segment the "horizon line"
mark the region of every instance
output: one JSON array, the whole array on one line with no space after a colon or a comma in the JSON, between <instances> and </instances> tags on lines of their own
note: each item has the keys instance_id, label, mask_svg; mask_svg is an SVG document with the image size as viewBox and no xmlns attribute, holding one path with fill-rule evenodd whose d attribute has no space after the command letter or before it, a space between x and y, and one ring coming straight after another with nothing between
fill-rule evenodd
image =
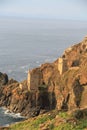
<instances>
[{"instance_id":1,"label":"horizon line","mask_svg":"<svg viewBox=\"0 0 87 130\"><path fill-rule=\"evenodd\" d=\"M27 16L29 17L25 16L17 16L7 15L9 16L5 15L3 16L1 15L0 16L0 20L2 18L6 19L4 18L10 18L14 19L12 18L17 19L26 19L30 20L28 19L32 20L36 19L34 20L53 20L66 21L77 21L86 22L87 20L85 19L76 19L64 18L50 17L45 17L35 16L37 17L33 16Z\"/></svg>"}]
</instances>

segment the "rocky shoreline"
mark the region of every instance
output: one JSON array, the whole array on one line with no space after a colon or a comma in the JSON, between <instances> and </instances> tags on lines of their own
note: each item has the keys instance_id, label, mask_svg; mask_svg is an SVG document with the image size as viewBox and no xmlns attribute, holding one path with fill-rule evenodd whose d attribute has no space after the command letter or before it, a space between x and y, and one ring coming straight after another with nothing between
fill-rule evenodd
<instances>
[{"instance_id":1,"label":"rocky shoreline","mask_svg":"<svg viewBox=\"0 0 87 130\"><path fill-rule=\"evenodd\" d=\"M21 113L21 115L30 118L28 117L33 117L38 116L38 115L54 109L67 111L76 109L85 108L87 107L87 101L85 97L87 96L87 37L85 37L83 41L65 50L62 56L52 63L47 63L43 64L39 67L31 70L29 70L28 74L27 79L21 82L16 81L13 79L9 79L7 75L0 72L0 107L5 107L11 111L15 113Z\"/></svg>"}]
</instances>

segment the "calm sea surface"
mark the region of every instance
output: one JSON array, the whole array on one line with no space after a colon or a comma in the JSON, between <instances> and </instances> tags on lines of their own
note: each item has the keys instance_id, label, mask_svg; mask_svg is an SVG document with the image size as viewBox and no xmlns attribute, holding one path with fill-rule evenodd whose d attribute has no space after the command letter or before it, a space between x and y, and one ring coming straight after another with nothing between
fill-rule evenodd
<instances>
[{"instance_id":1,"label":"calm sea surface","mask_svg":"<svg viewBox=\"0 0 87 130\"><path fill-rule=\"evenodd\" d=\"M28 69L29 69L40 66L40 64L47 62L51 62L57 59L63 52L66 48L76 43L78 43L83 40L84 36L86 36L87 34L87 22L81 21L71 21L51 20L40 20L32 19L34 20L28 19L6 19L2 18L4 19L0 19L0 72L3 72L8 74L9 78L11 78L11 77L19 81L20 81L27 78L27 73ZM0 125L12 123L18 121L13 117L12 117L5 113L3 109L0 109ZM9 123L8 121L9 119Z\"/></svg>"}]
</instances>

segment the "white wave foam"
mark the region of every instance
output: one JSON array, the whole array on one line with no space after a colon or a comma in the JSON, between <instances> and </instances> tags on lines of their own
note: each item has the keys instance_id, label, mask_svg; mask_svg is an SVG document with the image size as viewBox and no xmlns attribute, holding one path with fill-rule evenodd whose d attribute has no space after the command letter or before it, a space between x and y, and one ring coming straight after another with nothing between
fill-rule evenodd
<instances>
[{"instance_id":1,"label":"white wave foam","mask_svg":"<svg viewBox=\"0 0 87 130\"><path fill-rule=\"evenodd\" d=\"M41 62L37 61L36 60L36 64L39 64Z\"/></svg>"},{"instance_id":2,"label":"white wave foam","mask_svg":"<svg viewBox=\"0 0 87 130\"><path fill-rule=\"evenodd\" d=\"M31 65L23 65L25 66L20 66L20 69L25 69L29 67Z\"/></svg>"},{"instance_id":3,"label":"white wave foam","mask_svg":"<svg viewBox=\"0 0 87 130\"><path fill-rule=\"evenodd\" d=\"M19 118L26 118L22 116L21 115L20 113L16 113L16 114L7 109L4 111L4 114L10 116L10 117Z\"/></svg>"},{"instance_id":4,"label":"white wave foam","mask_svg":"<svg viewBox=\"0 0 87 130\"><path fill-rule=\"evenodd\" d=\"M4 113L4 114L8 114L11 113L7 108Z\"/></svg>"},{"instance_id":5,"label":"white wave foam","mask_svg":"<svg viewBox=\"0 0 87 130\"><path fill-rule=\"evenodd\" d=\"M2 125L2 127L9 127L11 125L9 124L4 124L6 125Z\"/></svg>"}]
</instances>

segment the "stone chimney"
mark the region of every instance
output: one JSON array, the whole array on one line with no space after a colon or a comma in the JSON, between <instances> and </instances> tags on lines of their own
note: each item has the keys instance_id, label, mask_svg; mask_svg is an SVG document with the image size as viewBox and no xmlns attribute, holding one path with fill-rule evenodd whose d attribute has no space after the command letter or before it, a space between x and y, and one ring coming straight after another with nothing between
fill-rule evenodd
<instances>
[{"instance_id":1,"label":"stone chimney","mask_svg":"<svg viewBox=\"0 0 87 130\"><path fill-rule=\"evenodd\" d=\"M63 74L66 70L67 72L68 67L67 66L67 60L65 58L61 58L61 56L58 60L58 71L61 73L59 74Z\"/></svg>"},{"instance_id":2,"label":"stone chimney","mask_svg":"<svg viewBox=\"0 0 87 130\"><path fill-rule=\"evenodd\" d=\"M30 88L31 80L30 78L31 78L30 70L28 71L27 82L28 89L30 92Z\"/></svg>"}]
</instances>

